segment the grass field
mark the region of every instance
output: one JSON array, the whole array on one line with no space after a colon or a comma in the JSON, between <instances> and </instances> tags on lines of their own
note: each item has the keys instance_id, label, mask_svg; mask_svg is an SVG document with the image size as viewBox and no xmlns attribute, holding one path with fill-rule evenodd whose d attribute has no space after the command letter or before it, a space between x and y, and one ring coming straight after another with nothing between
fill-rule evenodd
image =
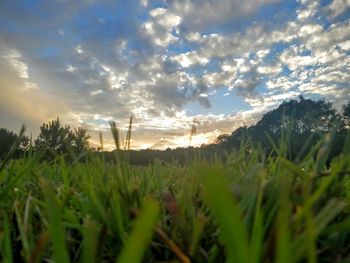
<instances>
[{"instance_id":1,"label":"grass field","mask_svg":"<svg viewBox=\"0 0 350 263\"><path fill-rule=\"evenodd\" d=\"M350 143L348 139L343 152L327 166L326 162L331 138L326 135L300 162L295 163L286 159L285 143L275 146L273 154L267 156L259 149L249 150L243 145L241 150L232 152L225 163L214 158L210 162L201 160L199 151L195 161L186 165L169 164L157 161L147 167L128 166L127 153L115 155L115 162L106 162L101 156L91 155L83 162L67 163L62 156L50 162L40 162L40 154L29 153L23 159L10 161L0 167L0 261L5 262L54 262L58 263L73 262L228 262L243 263L272 262L286 263L297 262L350 262L350 182L348 178L350 169Z\"/></svg>"}]
</instances>

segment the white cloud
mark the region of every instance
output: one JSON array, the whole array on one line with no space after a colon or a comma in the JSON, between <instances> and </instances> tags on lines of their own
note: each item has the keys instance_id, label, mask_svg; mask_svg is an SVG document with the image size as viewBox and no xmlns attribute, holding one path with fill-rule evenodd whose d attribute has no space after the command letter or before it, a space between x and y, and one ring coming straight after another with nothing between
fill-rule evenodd
<instances>
[{"instance_id":1,"label":"white cloud","mask_svg":"<svg viewBox=\"0 0 350 263\"><path fill-rule=\"evenodd\" d=\"M338 44L340 48L344 51L349 51L350 49L350 40L349 40L342 42Z\"/></svg>"},{"instance_id":2,"label":"white cloud","mask_svg":"<svg viewBox=\"0 0 350 263\"><path fill-rule=\"evenodd\" d=\"M148 0L140 0L140 2L143 7L147 7L148 5Z\"/></svg>"},{"instance_id":3,"label":"white cloud","mask_svg":"<svg viewBox=\"0 0 350 263\"><path fill-rule=\"evenodd\" d=\"M142 24L142 28L145 32L153 41L157 46L165 47L172 43L176 42L179 39L178 36L174 35L173 30L178 31L178 27L182 21L181 17L174 14L166 8L157 8L150 11L149 16L150 14L150 20Z\"/></svg>"},{"instance_id":4,"label":"white cloud","mask_svg":"<svg viewBox=\"0 0 350 263\"><path fill-rule=\"evenodd\" d=\"M305 22L305 21L310 19L314 17L316 13L319 6L319 2L317 1L315 1L311 0L313 1L308 1L309 3L301 9L299 9L296 11L297 15L297 20L302 21L300 22Z\"/></svg>"},{"instance_id":5,"label":"white cloud","mask_svg":"<svg viewBox=\"0 0 350 263\"><path fill-rule=\"evenodd\" d=\"M82 49L81 45L79 45L75 47L75 51L79 54L84 54L84 50Z\"/></svg>"},{"instance_id":6,"label":"white cloud","mask_svg":"<svg viewBox=\"0 0 350 263\"><path fill-rule=\"evenodd\" d=\"M256 52L256 56L260 59L262 59L267 56L270 52L270 50L268 49L261 49L263 50L259 50Z\"/></svg>"},{"instance_id":7,"label":"white cloud","mask_svg":"<svg viewBox=\"0 0 350 263\"><path fill-rule=\"evenodd\" d=\"M192 0L168 0L172 11L176 14L182 17L186 26L191 29L203 29L211 26L229 21L233 19L238 20L255 13L261 6L272 3L277 2L276 0L247 0L243 1L233 0L215 0L217 1L205 0L200 1Z\"/></svg>"},{"instance_id":8,"label":"white cloud","mask_svg":"<svg viewBox=\"0 0 350 263\"><path fill-rule=\"evenodd\" d=\"M340 22L336 24L332 24L327 30L322 31L318 30L312 34L306 36L302 36L300 37L304 38L305 43L305 46L309 49L313 50L318 49L328 48L332 46L337 43L347 40L350 38L350 20L347 21L341 22Z\"/></svg>"},{"instance_id":9,"label":"white cloud","mask_svg":"<svg viewBox=\"0 0 350 263\"><path fill-rule=\"evenodd\" d=\"M66 69L67 71L72 73L73 72L76 70L75 67L71 66L73 65L68 65Z\"/></svg>"},{"instance_id":10,"label":"white cloud","mask_svg":"<svg viewBox=\"0 0 350 263\"><path fill-rule=\"evenodd\" d=\"M280 73L282 70L282 69L281 65L275 65L277 66L270 65L272 66L260 66L257 68L257 72L264 75L272 75Z\"/></svg>"},{"instance_id":11,"label":"white cloud","mask_svg":"<svg viewBox=\"0 0 350 263\"><path fill-rule=\"evenodd\" d=\"M22 124L25 123L30 130L38 131L40 125L44 122L57 117L61 111L63 114L66 110L66 105L41 89L33 82L29 73L30 69L28 65L22 61L24 56L17 50L0 47L0 52L2 60L0 60L0 88L1 92L0 101L0 123L13 131L17 132Z\"/></svg>"},{"instance_id":12,"label":"white cloud","mask_svg":"<svg viewBox=\"0 0 350 263\"><path fill-rule=\"evenodd\" d=\"M29 77L28 66L22 60L22 54L18 51L13 49L6 52L1 56L0 57L7 61L9 65L13 66L12 67L16 72L18 77L22 78L24 81L24 86L23 88L28 90L39 89L39 88L35 82L31 81Z\"/></svg>"},{"instance_id":13,"label":"white cloud","mask_svg":"<svg viewBox=\"0 0 350 263\"><path fill-rule=\"evenodd\" d=\"M170 28L170 29L178 26L181 22L181 17L174 14L168 11L168 9L162 8L157 8L150 11L150 16L153 17L156 23L165 28Z\"/></svg>"},{"instance_id":14,"label":"white cloud","mask_svg":"<svg viewBox=\"0 0 350 263\"><path fill-rule=\"evenodd\" d=\"M295 87L300 84L300 81L294 80L286 76L279 76L279 77L272 79L268 80L266 83L267 88L270 90L278 90L287 91Z\"/></svg>"},{"instance_id":15,"label":"white cloud","mask_svg":"<svg viewBox=\"0 0 350 263\"><path fill-rule=\"evenodd\" d=\"M90 94L93 96L103 93L103 91L101 90L95 90L97 91L92 91Z\"/></svg>"},{"instance_id":16,"label":"white cloud","mask_svg":"<svg viewBox=\"0 0 350 263\"><path fill-rule=\"evenodd\" d=\"M109 85L111 89L121 89L127 85L128 72L124 72L116 74L114 70L108 66L103 64L100 65L105 72L108 76L107 78Z\"/></svg>"},{"instance_id":17,"label":"white cloud","mask_svg":"<svg viewBox=\"0 0 350 263\"><path fill-rule=\"evenodd\" d=\"M226 71L222 72L217 72L206 74L203 77L203 79L207 82L209 86L216 87L223 87L232 88L232 83L236 76L236 74L232 72Z\"/></svg>"},{"instance_id":18,"label":"white cloud","mask_svg":"<svg viewBox=\"0 0 350 263\"><path fill-rule=\"evenodd\" d=\"M204 57L200 57L197 52L193 51L189 51L191 52L184 53L174 56L170 58L171 60L176 62L180 64L182 67L187 68L196 65L206 65L209 61L209 59Z\"/></svg>"},{"instance_id":19,"label":"white cloud","mask_svg":"<svg viewBox=\"0 0 350 263\"><path fill-rule=\"evenodd\" d=\"M8 61L8 62L13 68L17 73L20 78L27 79L29 78L28 73L28 68L26 64L20 60L22 57L21 53L16 50L9 50L9 51L1 56L4 59Z\"/></svg>"},{"instance_id":20,"label":"white cloud","mask_svg":"<svg viewBox=\"0 0 350 263\"><path fill-rule=\"evenodd\" d=\"M350 0L334 0L328 7L329 12L330 10L331 15L329 15L333 18L336 17L345 12L350 8Z\"/></svg>"},{"instance_id":21,"label":"white cloud","mask_svg":"<svg viewBox=\"0 0 350 263\"><path fill-rule=\"evenodd\" d=\"M293 47L286 50L281 54L280 58L281 62L288 66L289 70L294 70L302 68L306 66L314 66L317 64L317 60L312 56L306 55L299 55L298 47L296 46L291 46Z\"/></svg>"},{"instance_id":22,"label":"white cloud","mask_svg":"<svg viewBox=\"0 0 350 263\"><path fill-rule=\"evenodd\" d=\"M186 35L186 39L191 42L200 43L202 42L202 35L198 32L191 32Z\"/></svg>"},{"instance_id":23,"label":"white cloud","mask_svg":"<svg viewBox=\"0 0 350 263\"><path fill-rule=\"evenodd\" d=\"M319 33L323 31L323 27L321 25L317 24L309 24L302 26L299 31L299 35L301 38L305 38L311 36L309 35L314 35Z\"/></svg>"}]
</instances>

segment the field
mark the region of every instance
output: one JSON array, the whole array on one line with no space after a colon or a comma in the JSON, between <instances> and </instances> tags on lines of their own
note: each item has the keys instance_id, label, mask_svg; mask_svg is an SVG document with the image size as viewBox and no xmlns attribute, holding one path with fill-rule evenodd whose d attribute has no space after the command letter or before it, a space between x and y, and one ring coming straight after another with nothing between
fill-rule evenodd
<instances>
[{"instance_id":1,"label":"field","mask_svg":"<svg viewBox=\"0 0 350 263\"><path fill-rule=\"evenodd\" d=\"M219 159L203 160L199 150L193 162L183 165L155 161L147 167L129 165L127 152L115 154L115 160L111 162L96 154L88 154L83 162L77 158L74 162L66 162L62 155L49 162L40 161L40 153L29 153L21 159L5 162L0 169L0 260L7 263L16 262L122 262L229 262L246 263L269 262L350 262L350 182L348 178L350 169L350 145L349 135L342 154L327 163L327 157L331 138L326 136L298 163L287 160L284 144L275 145L273 153L267 155L260 149L249 149L243 145L240 150L232 151L225 162Z\"/></svg>"}]
</instances>

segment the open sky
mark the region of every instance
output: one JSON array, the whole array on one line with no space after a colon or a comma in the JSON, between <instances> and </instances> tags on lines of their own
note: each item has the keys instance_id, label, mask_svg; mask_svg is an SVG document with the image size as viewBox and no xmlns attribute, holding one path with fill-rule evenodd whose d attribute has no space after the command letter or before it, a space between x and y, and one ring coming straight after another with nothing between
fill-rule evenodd
<instances>
[{"instance_id":1,"label":"open sky","mask_svg":"<svg viewBox=\"0 0 350 263\"><path fill-rule=\"evenodd\" d=\"M265 112L274 108L284 100L296 98L301 94L307 98L326 98L339 108L350 99L350 0L329 0L325 1L303 0L107 0L0 0L0 126L17 132L22 122L37 136L41 123L58 118L74 127L83 123L87 124L94 141L98 141L98 133L103 132L107 145L111 145L108 121L114 120L120 128L126 129L130 115L134 116L132 148L159 148L188 146L192 123L197 126L197 134L193 137L192 146L212 142L220 133L229 133L239 126L252 124Z\"/></svg>"}]
</instances>

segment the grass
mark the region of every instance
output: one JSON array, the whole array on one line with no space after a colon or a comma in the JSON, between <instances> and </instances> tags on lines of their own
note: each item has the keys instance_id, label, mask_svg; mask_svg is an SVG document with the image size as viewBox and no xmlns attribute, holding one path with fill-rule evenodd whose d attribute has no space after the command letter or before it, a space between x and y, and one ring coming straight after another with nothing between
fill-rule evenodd
<instances>
[{"instance_id":1,"label":"grass","mask_svg":"<svg viewBox=\"0 0 350 263\"><path fill-rule=\"evenodd\" d=\"M15 262L195 262L235 262L239 263L278 262L350 262L350 182L348 178L350 167L349 138L342 154L336 158L328 165L326 161L332 139L327 135L298 163L286 159L286 138L279 143L273 142L275 154L267 155L258 149L248 151L244 146L231 154L225 163L220 160L204 161L198 156L194 162L184 166L155 162L147 167L135 167L128 165L127 158L119 153L115 163L108 163L101 156L89 155L84 162L66 163L62 156L50 162L40 162L40 155L31 153L19 160L6 160L0 171L0 261L8 263ZM117 128L112 125L115 137L120 137Z\"/></svg>"}]
</instances>

